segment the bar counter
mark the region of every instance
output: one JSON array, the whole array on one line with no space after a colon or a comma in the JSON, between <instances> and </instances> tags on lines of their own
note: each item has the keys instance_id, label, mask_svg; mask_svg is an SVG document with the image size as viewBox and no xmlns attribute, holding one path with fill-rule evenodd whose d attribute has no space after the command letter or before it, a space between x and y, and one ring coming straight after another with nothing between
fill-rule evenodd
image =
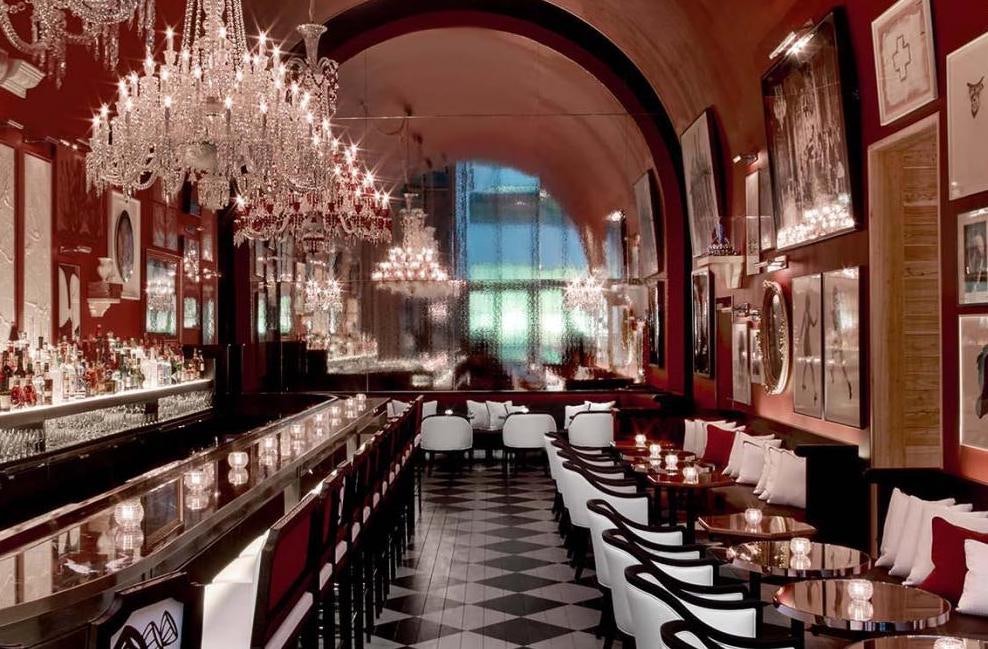
<instances>
[{"instance_id":1,"label":"bar counter","mask_svg":"<svg viewBox=\"0 0 988 649\"><path fill-rule=\"evenodd\" d=\"M149 471L95 497L60 508L0 532L0 645L60 646L109 605L116 590L185 566L219 543L241 523L283 495L285 508L297 501L303 489L343 457L350 457L359 444L361 433L376 431L384 421L383 407L387 399L368 399L361 410L354 407L358 402L332 399L252 430L219 445Z\"/></svg>"}]
</instances>

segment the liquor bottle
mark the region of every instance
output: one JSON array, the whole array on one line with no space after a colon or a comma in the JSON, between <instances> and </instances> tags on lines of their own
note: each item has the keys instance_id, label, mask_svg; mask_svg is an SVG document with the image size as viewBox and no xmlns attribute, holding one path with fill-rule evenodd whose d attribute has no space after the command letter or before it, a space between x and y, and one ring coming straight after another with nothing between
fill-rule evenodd
<instances>
[{"instance_id":1,"label":"liquor bottle","mask_svg":"<svg viewBox=\"0 0 988 649\"><path fill-rule=\"evenodd\" d=\"M4 375L0 377L0 412L6 412L10 411L12 407L10 386L9 385L9 381L8 376Z\"/></svg>"},{"instance_id":2,"label":"liquor bottle","mask_svg":"<svg viewBox=\"0 0 988 649\"><path fill-rule=\"evenodd\" d=\"M56 354L52 359L53 363L46 375L46 383L50 383L50 388L46 388L50 391L50 401L54 406L62 403L64 399L63 384L63 378L60 361Z\"/></svg>"}]
</instances>

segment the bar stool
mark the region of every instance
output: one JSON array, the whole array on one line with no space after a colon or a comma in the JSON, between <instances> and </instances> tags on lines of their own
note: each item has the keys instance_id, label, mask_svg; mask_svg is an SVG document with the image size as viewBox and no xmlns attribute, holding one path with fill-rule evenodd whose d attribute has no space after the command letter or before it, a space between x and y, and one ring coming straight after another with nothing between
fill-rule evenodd
<instances>
[{"instance_id":1,"label":"bar stool","mask_svg":"<svg viewBox=\"0 0 988 649\"><path fill-rule=\"evenodd\" d=\"M294 640L301 640L303 647L316 647L316 636L313 588L317 578L314 559L319 495L310 493L272 526L264 536L263 548L259 554L239 556L227 565L205 588L203 612L202 646L212 649L241 649L254 648L275 649L289 646Z\"/></svg>"},{"instance_id":2,"label":"bar stool","mask_svg":"<svg viewBox=\"0 0 988 649\"><path fill-rule=\"evenodd\" d=\"M123 647L167 647L171 649L194 649L201 646L200 641L202 625L202 588L191 583L184 572L175 572L146 581L116 593L108 609L90 623L86 649L117 649Z\"/></svg>"}]
</instances>

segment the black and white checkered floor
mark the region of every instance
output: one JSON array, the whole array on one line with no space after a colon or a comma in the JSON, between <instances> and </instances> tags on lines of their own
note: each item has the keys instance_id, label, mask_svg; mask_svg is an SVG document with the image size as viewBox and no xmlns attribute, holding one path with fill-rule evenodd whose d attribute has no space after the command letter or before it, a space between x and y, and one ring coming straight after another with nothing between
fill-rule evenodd
<instances>
[{"instance_id":1,"label":"black and white checkered floor","mask_svg":"<svg viewBox=\"0 0 988 649\"><path fill-rule=\"evenodd\" d=\"M499 466L476 465L457 475L438 472L424 479L422 507L414 545L407 554L382 615L378 618L369 649L415 648L432 649L514 649L521 646L536 649L590 649L603 645L592 633L599 620L600 598L591 569L576 581L550 512L553 490L551 482L540 469L523 469L505 482Z\"/></svg>"}]
</instances>

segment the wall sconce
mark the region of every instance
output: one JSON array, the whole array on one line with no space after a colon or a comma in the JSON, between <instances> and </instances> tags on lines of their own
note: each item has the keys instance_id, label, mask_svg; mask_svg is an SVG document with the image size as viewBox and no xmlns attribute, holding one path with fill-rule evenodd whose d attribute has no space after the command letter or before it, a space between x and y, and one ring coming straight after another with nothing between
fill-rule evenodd
<instances>
[{"instance_id":1,"label":"wall sconce","mask_svg":"<svg viewBox=\"0 0 988 649\"><path fill-rule=\"evenodd\" d=\"M756 152L742 153L736 154L732 160L735 165L740 164L746 166L754 165L759 160L759 154Z\"/></svg>"},{"instance_id":2,"label":"wall sconce","mask_svg":"<svg viewBox=\"0 0 988 649\"><path fill-rule=\"evenodd\" d=\"M625 219L625 215L623 210L615 210L606 216L606 220L613 223L618 223Z\"/></svg>"},{"instance_id":3,"label":"wall sconce","mask_svg":"<svg viewBox=\"0 0 988 649\"><path fill-rule=\"evenodd\" d=\"M779 255L772 259L761 262L758 265L758 269L762 272L767 272L771 273L786 269L788 268L788 259L787 255Z\"/></svg>"},{"instance_id":4,"label":"wall sconce","mask_svg":"<svg viewBox=\"0 0 988 649\"><path fill-rule=\"evenodd\" d=\"M769 55L769 59L773 60L783 55L794 55L801 52L812 38L811 30L812 28L812 21L807 21L804 26L795 31L790 31L786 36L773 50Z\"/></svg>"}]
</instances>

